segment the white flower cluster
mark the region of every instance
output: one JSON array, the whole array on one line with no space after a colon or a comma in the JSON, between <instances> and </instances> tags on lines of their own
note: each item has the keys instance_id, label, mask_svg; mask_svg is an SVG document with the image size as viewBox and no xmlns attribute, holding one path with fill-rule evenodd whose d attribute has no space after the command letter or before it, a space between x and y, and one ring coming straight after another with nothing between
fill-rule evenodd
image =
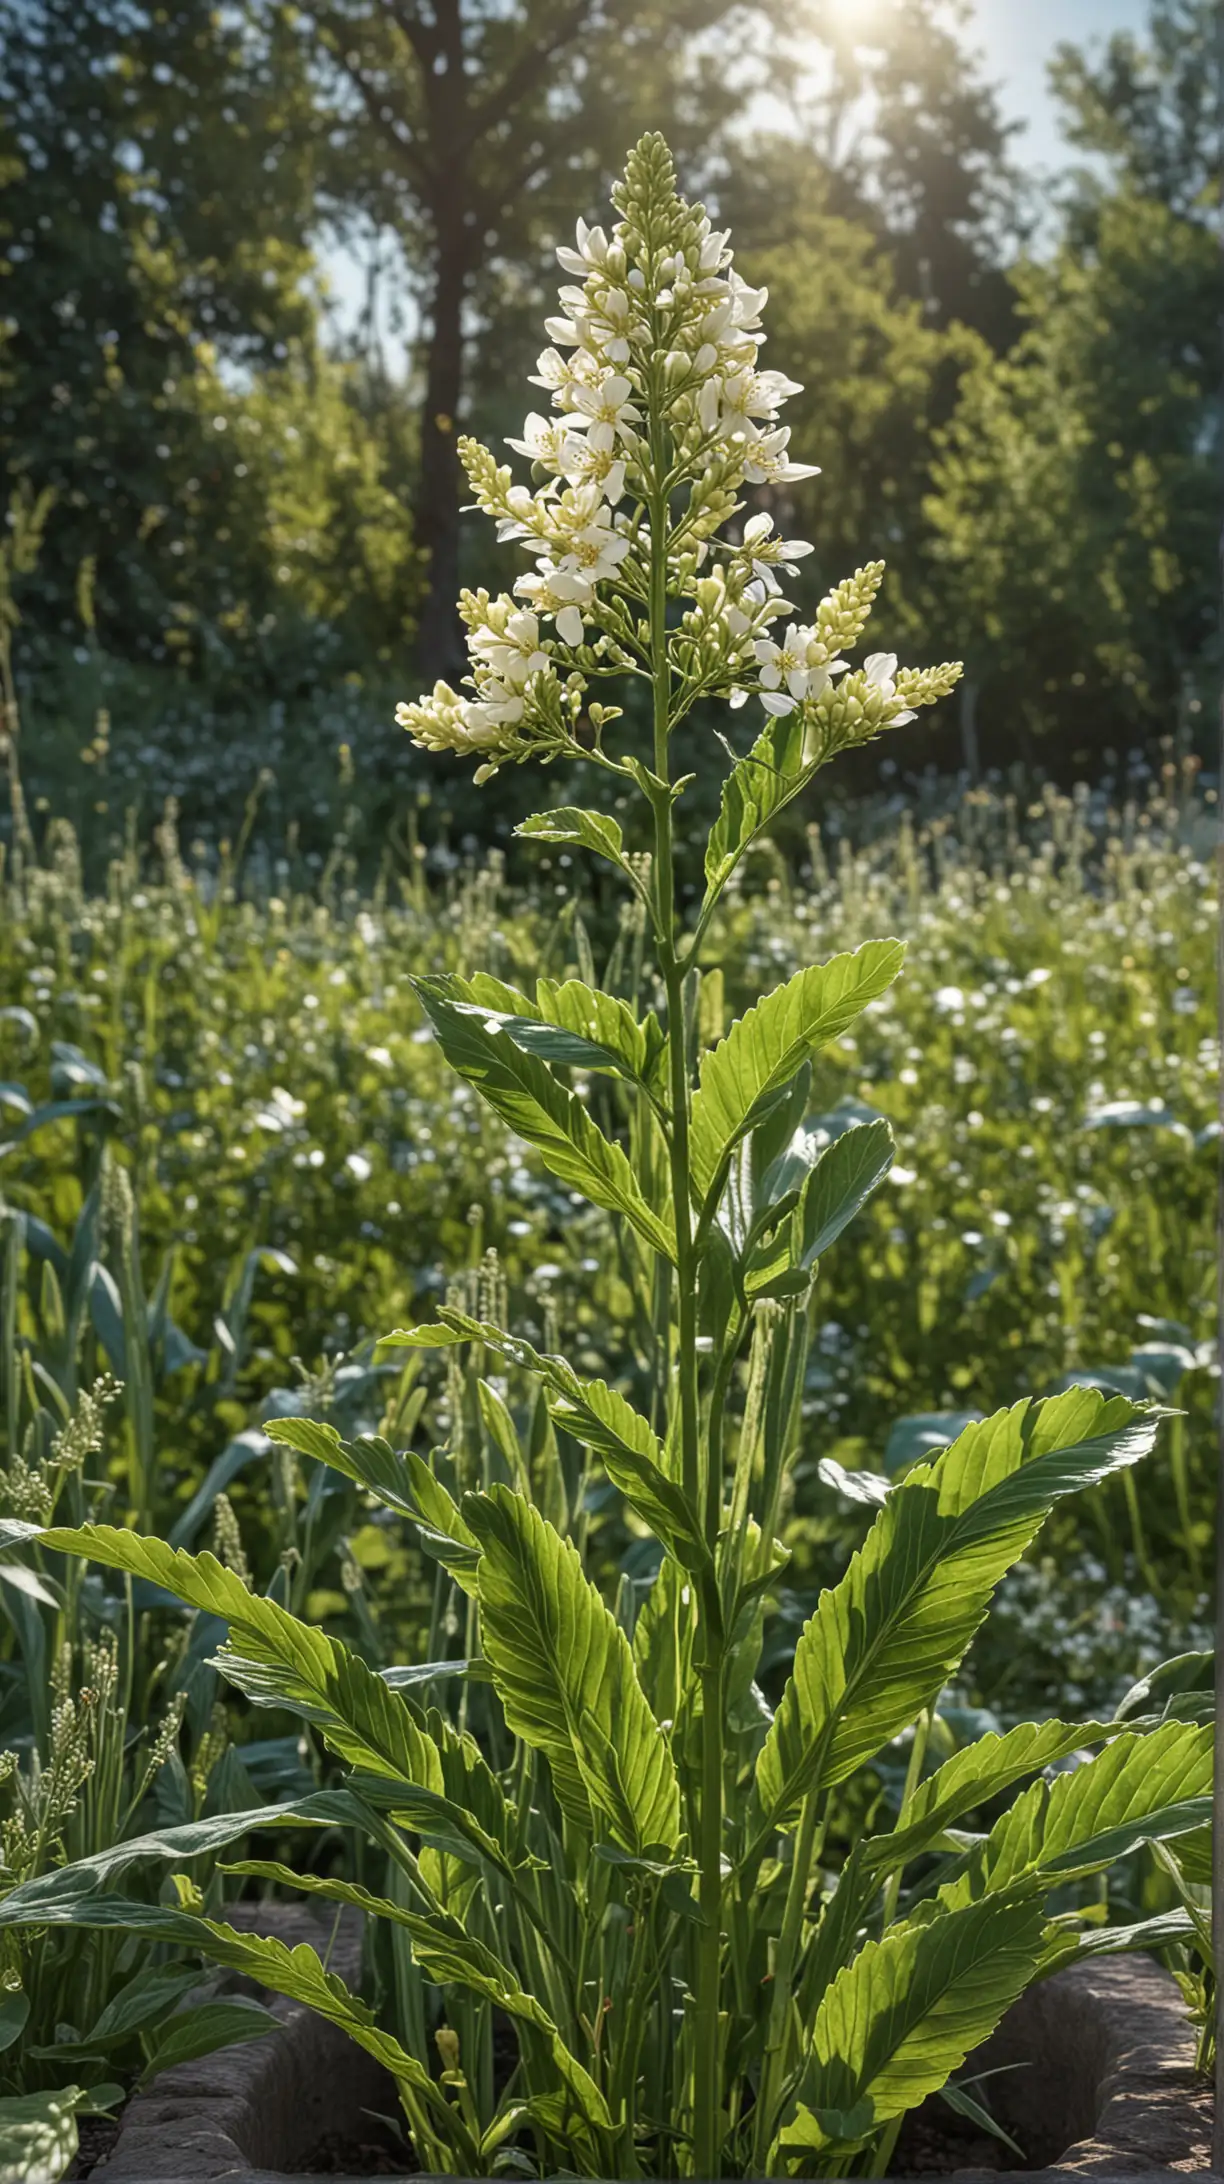
<instances>
[{"instance_id":1,"label":"white flower cluster","mask_svg":"<svg viewBox=\"0 0 1224 2184\"><path fill-rule=\"evenodd\" d=\"M549 394L553 416L532 412L509 446L533 464L534 487L524 486L479 443L465 438L459 448L478 506L495 520L499 539L523 544L536 564L513 585L518 600L466 594L471 697L445 686L396 715L420 744L481 754L481 778L508 759L561 750L590 673L651 673L651 569L665 553L667 594L697 602L668 641L669 666L689 684L682 710L703 694L741 704L754 693L775 716L820 697L847 665L837 646L857 639L866 610L843 628L829 626L826 601L814 625L792 628L780 644L767 635L770 624L794 611L777 577L813 549L805 542L781 540L764 511L751 516L738 543L717 533L742 507L740 488L787 485L818 473L793 459L778 412L799 387L780 372L758 368L766 290L750 287L734 269L728 234L677 195L670 156L660 137L646 137L636 149L614 194L621 217L610 234L579 219L575 245L557 251L567 275L533 382ZM892 656L875 654L867 670L882 699L894 700ZM879 581L874 566L857 574L868 606Z\"/></svg>"}]
</instances>

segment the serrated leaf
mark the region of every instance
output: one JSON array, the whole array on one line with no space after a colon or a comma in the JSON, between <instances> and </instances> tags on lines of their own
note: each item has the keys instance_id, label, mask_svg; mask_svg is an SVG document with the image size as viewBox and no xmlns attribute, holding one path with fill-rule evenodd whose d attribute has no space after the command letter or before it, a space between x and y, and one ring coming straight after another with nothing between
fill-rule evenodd
<instances>
[{"instance_id":1,"label":"serrated leaf","mask_svg":"<svg viewBox=\"0 0 1224 2184\"><path fill-rule=\"evenodd\" d=\"M1214 1739L1212 1725L1170 1722L1152 1732L1123 1732L1094 1758L1050 1783L1038 1781L1022 1794L971 1854L965 1872L940 1891L940 1903L960 1904L1035 1878L1048 1887L1107 1868L1142 1843L1186 1835L1210 1822Z\"/></svg>"},{"instance_id":2,"label":"serrated leaf","mask_svg":"<svg viewBox=\"0 0 1224 2184\"><path fill-rule=\"evenodd\" d=\"M379 1436L360 1436L347 1443L330 1424L292 1418L268 1421L268 1437L314 1457L368 1489L383 1504L408 1517L416 1526L422 1547L445 1566L464 1591L474 1597L478 1549L451 1495L422 1458L410 1449L399 1453Z\"/></svg>"},{"instance_id":3,"label":"serrated leaf","mask_svg":"<svg viewBox=\"0 0 1224 2184\"><path fill-rule=\"evenodd\" d=\"M966 1429L935 1462L917 1467L893 1490L839 1584L824 1592L797 1645L793 1670L757 1764L755 1793L762 1835L793 1820L803 1796L818 1783L826 1789L849 1776L933 1701L958 1664L986 1613L995 1585L1025 1549L1057 1498L1135 1461L1151 1446L1158 1420L1120 1397L1105 1399L1096 1391L1075 1390L1043 1402L1024 1401Z\"/></svg>"},{"instance_id":4,"label":"serrated leaf","mask_svg":"<svg viewBox=\"0 0 1224 2184\"><path fill-rule=\"evenodd\" d=\"M62 1868L54 1878L61 1883L52 1923L127 1932L201 1951L206 1957L308 2007L343 2030L397 2078L443 2107L428 2071L391 2036L378 2027L369 2008L350 1992L338 1975L325 1970L315 1950L305 1943L290 1947L277 1939L238 1932L227 1925L172 1906L152 1904L98 1891L86 1860L81 1867Z\"/></svg>"},{"instance_id":5,"label":"serrated leaf","mask_svg":"<svg viewBox=\"0 0 1224 2184\"><path fill-rule=\"evenodd\" d=\"M484 1649L511 1730L546 1755L562 1809L589 1834L605 1833L631 1854L676 1850L681 1834L679 1787L668 1744L640 1687L626 1636L585 1574L578 1554L531 1505L501 1485L486 1495L465 1496L464 1514L484 1549L478 1575Z\"/></svg>"},{"instance_id":6,"label":"serrated leaf","mask_svg":"<svg viewBox=\"0 0 1224 2184\"><path fill-rule=\"evenodd\" d=\"M746 1012L721 1042L703 1057L692 1108L690 1152L698 1197L704 1200L721 1182L729 1157L742 1137L760 1123L796 1073L815 1051L848 1028L869 1002L885 990L900 970L904 949L896 939L867 942L858 951L802 971Z\"/></svg>"},{"instance_id":7,"label":"serrated leaf","mask_svg":"<svg viewBox=\"0 0 1224 2184\"><path fill-rule=\"evenodd\" d=\"M536 1005L544 1021L583 1040L602 1057L591 1062L590 1067L615 1070L640 1080L645 1077L651 1059L646 1031L624 1000L593 988L578 978L559 983L543 977L537 982Z\"/></svg>"},{"instance_id":8,"label":"serrated leaf","mask_svg":"<svg viewBox=\"0 0 1224 2184\"><path fill-rule=\"evenodd\" d=\"M442 1322L384 1337L384 1342L416 1346L444 1346L467 1340L482 1344L510 1364L539 1375L544 1382L548 1410L555 1422L601 1456L609 1476L674 1556L690 1568L702 1568L709 1560L699 1520L678 1484L667 1475L663 1447L649 1425L618 1392L599 1380L582 1379L561 1356L539 1352L522 1338L512 1336L492 1323L481 1322L451 1307L445 1307Z\"/></svg>"},{"instance_id":9,"label":"serrated leaf","mask_svg":"<svg viewBox=\"0 0 1224 2184\"><path fill-rule=\"evenodd\" d=\"M427 1716L406 1693L392 1688L339 1640L305 1624L271 1600L251 1594L238 1577L207 1554L194 1557L158 1541L110 1527L86 1525L77 1531L55 1529L42 1535L47 1546L84 1555L147 1580L230 1625L230 1635L217 1660L225 1675L257 1703L287 1708L315 1724L329 1747L352 1765L397 1784L407 1822L454 1856L483 1857L505 1864L514 1820L474 1741L451 1728L435 1710ZM448 1793L447 1769L452 1766L469 1789L473 1775L486 1776L484 1809L500 1815L497 1841Z\"/></svg>"},{"instance_id":10,"label":"serrated leaf","mask_svg":"<svg viewBox=\"0 0 1224 2184\"><path fill-rule=\"evenodd\" d=\"M451 1002L439 989L440 981L423 977L413 982L450 1066L472 1083L512 1130L537 1148L549 1169L562 1181L581 1190L592 1203L626 1218L655 1252L674 1259L675 1244L668 1224L656 1214L644 1197L623 1149L598 1129L580 1099L560 1083L545 1062L516 1043L495 1014L483 1013L477 1004Z\"/></svg>"},{"instance_id":11,"label":"serrated leaf","mask_svg":"<svg viewBox=\"0 0 1224 2184\"><path fill-rule=\"evenodd\" d=\"M428 1979L447 1985L462 1985L545 2036L557 2075L578 2103L580 2122L599 2133L613 2125L602 2095L535 1998L526 1994L505 1963L442 1909L423 1915L354 1882L320 1874L300 1874L277 1859L241 1859L222 1872L262 1880L331 1902L351 1904L370 1918L390 1920L412 1936L414 1960ZM595 2158L609 2149L588 2149Z\"/></svg>"},{"instance_id":12,"label":"serrated leaf","mask_svg":"<svg viewBox=\"0 0 1224 2184\"><path fill-rule=\"evenodd\" d=\"M583 808L570 806L531 815L514 828L515 835L525 839L558 844L573 844L584 847L623 869L623 834L618 822L609 815Z\"/></svg>"},{"instance_id":13,"label":"serrated leaf","mask_svg":"<svg viewBox=\"0 0 1224 2184\"><path fill-rule=\"evenodd\" d=\"M880 1941L869 1940L827 1989L816 2015L808 2059L798 2087L796 2110L778 2133L782 2152L860 2146L878 2129L934 2093L990 2033L1031 1980L1041 1960L1044 1926L1040 1896L1025 1891L992 1899L931 1922L894 1925Z\"/></svg>"},{"instance_id":14,"label":"serrated leaf","mask_svg":"<svg viewBox=\"0 0 1224 2184\"><path fill-rule=\"evenodd\" d=\"M867 1870L878 1875L910 1860L963 1817L1025 1778L1117 1733L1113 1725L1097 1723L1070 1724L1054 1721L1021 1724L1004 1734L989 1732L945 1761L904 1801L894 1829L887 1835L871 1839L863 1846Z\"/></svg>"},{"instance_id":15,"label":"serrated leaf","mask_svg":"<svg viewBox=\"0 0 1224 2184\"><path fill-rule=\"evenodd\" d=\"M749 753L738 761L722 786L720 811L712 829L705 854L706 902L710 902L729 878L741 856L779 810L799 792L817 768L803 765L806 721L798 709L788 715L770 719Z\"/></svg>"}]
</instances>

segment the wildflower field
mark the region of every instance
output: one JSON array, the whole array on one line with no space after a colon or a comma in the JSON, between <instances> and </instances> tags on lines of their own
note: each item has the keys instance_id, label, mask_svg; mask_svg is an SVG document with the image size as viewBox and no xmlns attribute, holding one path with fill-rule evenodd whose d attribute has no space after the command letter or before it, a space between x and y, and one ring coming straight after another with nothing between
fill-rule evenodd
<instances>
[{"instance_id":1,"label":"wildflower field","mask_svg":"<svg viewBox=\"0 0 1224 2184\"><path fill-rule=\"evenodd\" d=\"M272 847L185 856L169 809L151 851L130 843L95 887L64 821L31 832L16 770L0 939L1 1794L0 2137L51 2181L72 2158L79 2115L112 2113L169 2065L266 2032L266 2004L217 1981L232 1972L323 2011L395 2081L402 2167L458 2176L884 2176L912 2111L935 2099L1009 2145L969 2059L1029 1985L1084 1957L1150 1948L1174 1969L1209 2061L1210 1567L1214 1422L1214 798L1187 757L1127 793L982 788L919 820L902 800L850 833L800 802L823 767L949 696L961 666L854 665L884 573L869 562L776 636L808 548L735 497L809 477L777 415L798 386L757 366L763 304L652 133L629 154L610 235L581 221L538 377L560 419L526 419L531 492L470 437L458 446L480 510L536 564L509 593L463 592L470 675L399 708L417 746L474 759L477 779L541 760L594 776L593 810L553 800L518 825L528 881L493 854L445 870L414 854L362 881L341 844L312 884ZM363 1913L362 1994L258 1923L294 1894ZM733 746L704 843L684 815L683 724L758 701L751 747ZM588 696L605 676L637 693L625 713Z\"/></svg>"}]
</instances>

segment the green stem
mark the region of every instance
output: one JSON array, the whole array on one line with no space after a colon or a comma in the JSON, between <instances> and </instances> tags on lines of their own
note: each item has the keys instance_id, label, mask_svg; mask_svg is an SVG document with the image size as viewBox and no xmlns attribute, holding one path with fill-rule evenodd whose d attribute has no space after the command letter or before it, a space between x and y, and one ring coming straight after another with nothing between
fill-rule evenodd
<instances>
[{"instance_id":1,"label":"green stem","mask_svg":"<svg viewBox=\"0 0 1224 2184\"><path fill-rule=\"evenodd\" d=\"M920 1781L933 1718L933 1709L925 1708L917 1718L902 1796L902 1812L906 1808ZM883 1923L885 1930L895 1917L904 1867L899 1866L890 1876L885 1889L883 1901Z\"/></svg>"},{"instance_id":2,"label":"green stem","mask_svg":"<svg viewBox=\"0 0 1224 2184\"><path fill-rule=\"evenodd\" d=\"M823 1836L822 1799L813 1791L804 1799L794 1847L782 1927L774 1960L771 2005L756 2108L752 2173L765 2177L775 2113L786 2068L794 1983L800 1955L812 1864Z\"/></svg>"},{"instance_id":3,"label":"green stem","mask_svg":"<svg viewBox=\"0 0 1224 2184\"><path fill-rule=\"evenodd\" d=\"M653 793L655 922L667 1007L671 1106L670 1167L676 1244L677 1372L682 1486L694 1507L703 1510L708 1546L716 1548L721 1511L721 1478L714 1478L707 1451L706 1478L702 1477L697 1354L697 1269L692 1217L689 1135L691 1091L687 1064L683 1002L683 968L677 959L672 804L669 786L670 672L666 647L668 510L665 492L658 490L651 502L650 622L653 695L653 771L659 786ZM723 1659L715 1602L702 1603L707 1628L701 1673L703 1697L698 1837L699 1897L703 1921L697 1946L692 2096L694 2116L693 2174L709 2180L720 2175L720 2075L717 2064L720 2013L723 1786ZM662 474L655 450L655 475Z\"/></svg>"}]
</instances>

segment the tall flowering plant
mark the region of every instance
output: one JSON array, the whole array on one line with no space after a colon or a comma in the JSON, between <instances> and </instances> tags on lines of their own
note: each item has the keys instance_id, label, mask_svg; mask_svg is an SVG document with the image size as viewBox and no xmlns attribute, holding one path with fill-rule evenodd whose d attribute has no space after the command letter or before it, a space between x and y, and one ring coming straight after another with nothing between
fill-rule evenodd
<instances>
[{"instance_id":1,"label":"tall flowering plant","mask_svg":"<svg viewBox=\"0 0 1224 2184\"><path fill-rule=\"evenodd\" d=\"M904 2113L946 2084L1028 1983L1084 1951L1135 1942L1047 1903L1144 1841L1202 1830L1209 1812L1210 1730L1189 1718L1025 1725L935 1759L934 1710L1004 1576L1060 1497L1142 1457L1157 1428L1152 1409L1084 1388L998 1413L892 1484L863 1473L848 1484L877 1508L864 1544L803 1629L776 1709L756 1679L786 1551L781 1536L820 1260L889 1169L892 1139L882 1120L831 1133L808 1119L814 1060L899 973L902 948L887 938L798 973L703 1048L699 962L718 897L752 842L832 755L905 721L953 687L956 666L906 671L878 652L852 667L883 570L861 568L800 623L785 592L805 551L759 510L735 532L746 492L803 476L777 418L792 384L759 365L763 297L735 274L726 236L677 194L666 145L648 136L630 156L611 234L581 225L537 380L552 398L512 445L534 466L531 489L473 440L462 451L477 502L534 562L509 595L464 594L471 667L463 693L442 684L400 716L420 745L473 755L480 770L582 753L643 799L652 853L634 857L607 812L562 806L525 819L519 833L602 857L642 899L658 970L658 1005L640 1017L622 997L574 978L520 991L489 975L421 977L416 987L444 1054L557 1176L612 1217L653 1335L653 1398L646 1410L505 1326L504 1299L452 1300L433 1322L385 1339L452 1351L452 1440L431 1454L292 1418L268 1432L352 1478L414 1527L461 1608L464 1654L378 1674L212 1560L102 1526L40 1533L46 1552L82 1553L150 1580L229 1625L218 1665L248 1699L300 1713L344 1767L341 1784L272 1817L357 1831L386 1861L385 1889L251 1859L231 1869L359 1905L392 1936L397 1975L381 2022L313 1956L230 1929L180 1876L175 1908L123 1898L114 1884L131 1861L214 1850L269 1815L204 1820L14 1890L0 1921L123 1924L183 1942L313 2004L385 2063L395 2079L419 2166L434 2173L715 2177L883 2174ZM706 895L685 925L673 877L673 734L698 699L761 706L757 738L728 771L705 855ZM596 1486L653 1549L653 1582L606 1600L583 1562ZM629 748L593 683L640 678L653 706L650 756ZM910 1757L899 1810L873 1833L860 1776L898 1740ZM507 1399L525 1377L537 1394L525 1425ZM476 1420L480 1458L473 1472L461 1421ZM514 2060L492 2041L494 2024L514 2029Z\"/></svg>"}]
</instances>

